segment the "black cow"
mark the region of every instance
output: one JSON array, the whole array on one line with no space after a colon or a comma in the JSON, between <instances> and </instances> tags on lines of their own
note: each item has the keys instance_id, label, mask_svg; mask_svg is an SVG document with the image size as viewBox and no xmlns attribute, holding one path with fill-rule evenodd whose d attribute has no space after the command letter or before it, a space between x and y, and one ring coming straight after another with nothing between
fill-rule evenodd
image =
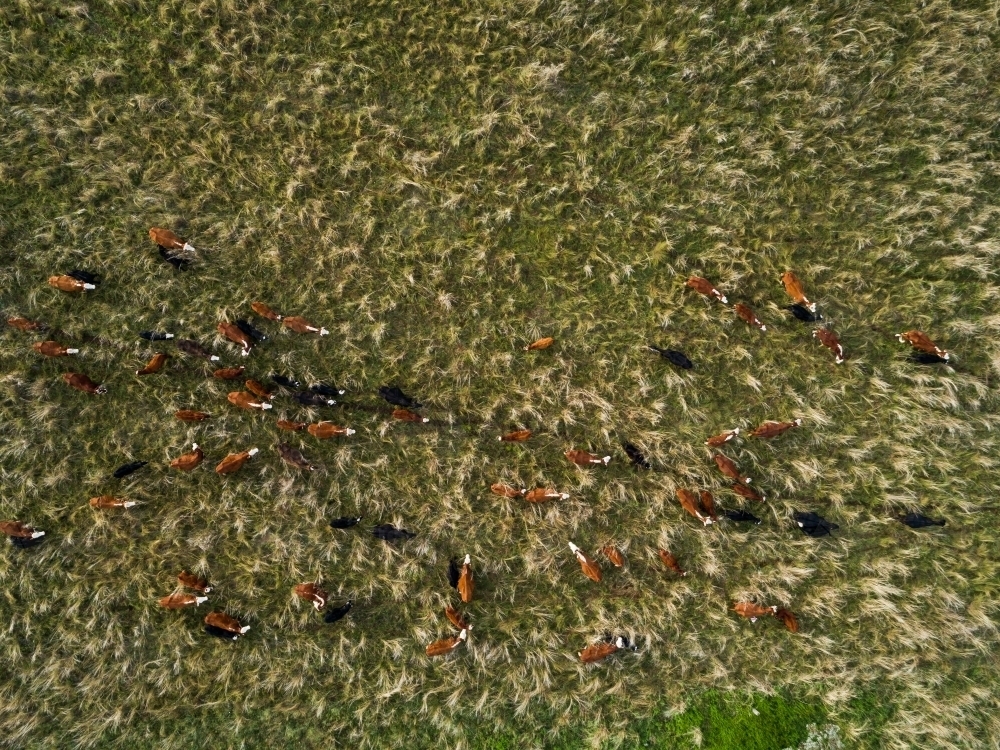
<instances>
[{"instance_id":1,"label":"black cow","mask_svg":"<svg viewBox=\"0 0 1000 750\"><path fill-rule=\"evenodd\" d=\"M174 338L174 334L170 333L164 333L156 331L143 331L138 334L140 338L150 341L157 341L166 340Z\"/></svg>"},{"instance_id":2,"label":"black cow","mask_svg":"<svg viewBox=\"0 0 1000 750\"><path fill-rule=\"evenodd\" d=\"M447 573L447 577L450 587L457 589L460 576L460 568L456 559L452 558L449 562Z\"/></svg>"},{"instance_id":3,"label":"black cow","mask_svg":"<svg viewBox=\"0 0 1000 750\"><path fill-rule=\"evenodd\" d=\"M329 398L318 393L303 391L294 394L293 398L298 402L304 406L316 407L321 406L332 406L336 404L336 400Z\"/></svg>"},{"instance_id":4,"label":"black cow","mask_svg":"<svg viewBox=\"0 0 1000 750\"><path fill-rule=\"evenodd\" d=\"M358 524L363 517L340 517L330 521L331 528L344 529L352 527Z\"/></svg>"},{"instance_id":5,"label":"black cow","mask_svg":"<svg viewBox=\"0 0 1000 750\"><path fill-rule=\"evenodd\" d=\"M327 623L333 623L338 621L344 617L351 609L353 605L353 601L347 601L344 605L327 611L324 617L324 621Z\"/></svg>"},{"instance_id":6,"label":"black cow","mask_svg":"<svg viewBox=\"0 0 1000 750\"><path fill-rule=\"evenodd\" d=\"M683 369L693 369L693 363L681 352L676 350L659 348L651 345L646 348L657 353L672 364Z\"/></svg>"},{"instance_id":7,"label":"black cow","mask_svg":"<svg viewBox=\"0 0 1000 750\"><path fill-rule=\"evenodd\" d=\"M122 465L113 472L113 477L119 479L129 476L149 463L146 461L135 461Z\"/></svg>"},{"instance_id":8,"label":"black cow","mask_svg":"<svg viewBox=\"0 0 1000 750\"><path fill-rule=\"evenodd\" d=\"M794 512L793 517L797 525L805 535L815 538L819 538L831 534L832 531L838 529L838 525L827 521L817 514L810 512Z\"/></svg>"},{"instance_id":9,"label":"black cow","mask_svg":"<svg viewBox=\"0 0 1000 750\"><path fill-rule=\"evenodd\" d=\"M334 385L329 385L325 383L317 383L310 386L310 391L328 397L333 397L345 394L346 390L339 388Z\"/></svg>"},{"instance_id":10,"label":"black cow","mask_svg":"<svg viewBox=\"0 0 1000 750\"><path fill-rule=\"evenodd\" d=\"M646 469L650 469L650 464L642 452L634 445L628 442L622 443L622 446L624 451L631 462L636 468Z\"/></svg>"},{"instance_id":11,"label":"black cow","mask_svg":"<svg viewBox=\"0 0 1000 750\"><path fill-rule=\"evenodd\" d=\"M271 374L270 378L272 382L279 386L290 389L295 389L300 387L301 383L293 378L277 374Z\"/></svg>"},{"instance_id":12,"label":"black cow","mask_svg":"<svg viewBox=\"0 0 1000 750\"><path fill-rule=\"evenodd\" d=\"M804 323L814 323L822 320L823 316L817 312L813 312L803 305L798 304L794 304L786 307L785 309L789 310L795 318Z\"/></svg>"},{"instance_id":13,"label":"black cow","mask_svg":"<svg viewBox=\"0 0 1000 750\"><path fill-rule=\"evenodd\" d=\"M728 520L736 522L748 522L756 524L760 524L762 520L748 512L741 510L735 510L733 511L724 511L723 514Z\"/></svg>"},{"instance_id":14,"label":"black cow","mask_svg":"<svg viewBox=\"0 0 1000 750\"><path fill-rule=\"evenodd\" d=\"M266 341L268 336L256 328L245 319L239 319L234 321L234 324L245 334L256 342L259 343Z\"/></svg>"},{"instance_id":15,"label":"black cow","mask_svg":"<svg viewBox=\"0 0 1000 750\"><path fill-rule=\"evenodd\" d=\"M374 527L372 532L375 537L384 541L390 542L398 540L411 538L417 535L404 529L398 529L390 524L383 524Z\"/></svg>"},{"instance_id":16,"label":"black cow","mask_svg":"<svg viewBox=\"0 0 1000 750\"><path fill-rule=\"evenodd\" d=\"M935 520L916 512L911 511L897 518L900 522L911 528L916 529L934 526L946 526L946 520Z\"/></svg>"},{"instance_id":17,"label":"black cow","mask_svg":"<svg viewBox=\"0 0 1000 750\"><path fill-rule=\"evenodd\" d=\"M421 408L422 404L407 396L396 386L381 386L378 391L380 396L385 399L388 403L405 408Z\"/></svg>"}]
</instances>

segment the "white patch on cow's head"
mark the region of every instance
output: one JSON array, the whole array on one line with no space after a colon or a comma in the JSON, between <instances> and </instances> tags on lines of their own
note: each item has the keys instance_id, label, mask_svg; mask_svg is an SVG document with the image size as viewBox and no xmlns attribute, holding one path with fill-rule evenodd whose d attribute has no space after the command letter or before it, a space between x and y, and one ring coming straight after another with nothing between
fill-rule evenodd
<instances>
[{"instance_id":1,"label":"white patch on cow's head","mask_svg":"<svg viewBox=\"0 0 1000 750\"><path fill-rule=\"evenodd\" d=\"M245 626L241 627L240 632L241 635L246 633L250 630L250 626Z\"/></svg>"},{"instance_id":2,"label":"white patch on cow's head","mask_svg":"<svg viewBox=\"0 0 1000 750\"><path fill-rule=\"evenodd\" d=\"M78 354L80 350L78 349L72 348L68 348L70 349L66 349L66 354L72 355L74 354Z\"/></svg>"},{"instance_id":3,"label":"white patch on cow's head","mask_svg":"<svg viewBox=\"0 0 1000 750\"><path fill-rule=\"evenodd\" d=\"M349 436L355 434L356 430L348 428L345 431L345 435Z\"/></svg>"},{"instance_id":4,"label":"white patch on cow's head","mask_svg":"<svg viewBox=\"0 0 1000 750\"><path fill-rule=\"evenodd\" d=\"M195 601L195 605L197 606L204 602L208 600L208 596L203 596L199 597L196 597ZM210 589L206 589L206 593L208 590Z\"/></svg>"},{"instance_id":5,"label":"white patch on cow's head","mask_svg":"<svg viewBox=\"0 0 1000 750\"><path fill-rule=\"evenodd\" d=\"M464 564L467 565L471 564L471 555L467 553L464 560Z\"/></svg>"},{"instance_id":6,"label":"white patch on cow's head","mask_svg":"<svg viewBox=\"0 0 1000 750\"><path fill-rule=\"evenodd\" d=\"M262 403L259 407L263 410L273 409L273 405L269 403Z\"/></svg>"},{"instance_id":7,"label":"white patch on cow's head","mask_svg":"<svg viewBox=\"0 0 1000 750\"><path fill-rule=\"evenodd\" d=\"M319 333L320 336L330 335L328 330L324 328L320 328Z\"/></svg>"},{"instance_id":8,"label":"white patch on cow's head","mask_svg":"<svg viewBox=\"0 0 1000 750\"><path fill-rule=\"evenodd\" d=\"M255 456L259 451L259 449L255 447L256 448L253 448L248 451L248 455L251 457Z\"/></svg>"},{"instance_id":9,"label":"white patch on cow's head","mask_svg":"<svg viewBox=\"0 0 1000 750\"><path fill-rule=\"evenodd\" d=\"M209 359L211 360L209 361L219 361L220 359L220 357L215 355L211 355Z\"/></svg>"},{"instance_id":10,"label":"white patch on cow's head","mask_svg":"<svg viewBox=\"0 0 1000 750\"><path fill-rule=\"evenodd\" d=\"M46 532L42 531L33 531L31 534L31 538L34 539L38 538L45 535Z\"/></svg>"}]
</instances>

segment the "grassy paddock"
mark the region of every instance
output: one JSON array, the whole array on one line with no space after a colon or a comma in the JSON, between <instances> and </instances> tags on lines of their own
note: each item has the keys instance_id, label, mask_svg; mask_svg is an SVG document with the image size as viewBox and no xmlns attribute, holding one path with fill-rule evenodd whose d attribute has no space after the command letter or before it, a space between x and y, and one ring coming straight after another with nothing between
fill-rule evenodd
<instances>
[{"instance_id":1,"label":"grassy paddock","mask_svg":"<svg viewBox=\"0 0 1000 750\"><path fill-rule=\"evenodd\" d=\"M84 351L74 367L109 385L108 396L89 399L59 381L70 365L31 354L32 335L0 331L0 513L48 530L47 543L29 554L0 551L0 742L14 746L234 746L287 735L301 746L414 747L410 734L458 748L513 736L544 744L655 741L663 712L699 711L706 690L788 693L826 713L859 747L987 747L1000 733L997 666L997 348L998 38L996 6L961 2L385 2L121 0L85 3L20 0L0 7L0 308L45 321ZM254 298L327 326L332 336L307 340L262 323L273 339L245 361L252 376L279 370L340 383L351 392L333 418L359 430L351 440L323 442L277 432L274 417L319 418L285 399L267 416L235 412L204 364L177 356L159 376L132 375L156 349L135 334L156 327L214 344L228 365L242 360L214 331L218 319L246 314ZM676 486L713 488L726 507L737 507L701 442L721 429L798 415L805 426L772 442L741 441L727 451L769 496L760 528L698 527L676 507ZM155 606L185 566L217 584L211 601L253 626L234 647L200 633L201 612L168 613ZM479 584L469 646L446 660L428 661L422 647L447 632L445 562L470 552ZM841 367L787 314L778 275L794 267L841 337L850 359ZM769 326L763 335L682 287L689 272L706 274L735 301L750 303ZM150 225L173 227L200 249L195 268L179 274L161 262L145 235ZM565 544L571 539L588 551L614 540L629 562L596 586L582 577ZM416 530L418 538L392 549L360 531L332 533L328 518L353 513ZM373 391L391 380L425 401L431 425L394 424ZM918 368L891 334L920 327L955 354L952 367ZM358 606L332 628L289 592L310 579ZM726 612L741 597L786 605L801 616L798 636ZM534 508L488 494L492 481L565 487L572 499ZM575 652L610 630L628 633L641 649L592 668L578 664ZM47 275L77 266L106 276L98 293L74 299L44 285ZM789 526L794 508L816 510L842 526L833 540L806 540ZM888 518L915 504L950 518L947 528L915 533ZM559 455L569 446L616 454L607 470L577 471ZM285 438L323 467L305 476L280 463L273 446ZM680 374L641 348L648 341L685 350L697 368ZM216 477L213 462L255 444L262 452L237 476ZM206 465L188 476L165 469L194 440L206 449ZM86 499L113 491L142 503L128 512L92 512ZM643 447L656 471L637 476L616 447L624 438ZM666 545L693 574L680 581L664 574L654 553ZM113 467L138 457L153 464L121 484L107 479ZM215 419L193 428L171 418L175 408L204 408ZM496 434L519 425L538 431L527 445L498 444ZM522 344L545 334L559 339L550 351L523 353Z\"/></svg>"}]
</instances>

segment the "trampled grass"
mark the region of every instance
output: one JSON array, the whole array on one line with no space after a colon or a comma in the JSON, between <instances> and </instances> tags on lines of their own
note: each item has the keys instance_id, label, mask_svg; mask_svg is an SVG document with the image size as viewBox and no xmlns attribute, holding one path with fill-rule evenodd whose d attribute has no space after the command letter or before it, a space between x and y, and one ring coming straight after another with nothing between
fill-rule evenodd
<instances>
[{"instance_id":1,"label":"trampled grass","mask_svg":"<svg viewBox=\"0 0 1000 750\"><path fill-rule=\"evenodd\" d=\"M998 9L987 3L376 2L120 0L72 4L25 0L0 6L0 308L48 323L62 343L83 349L79 361L44 360L29 349L40 337L5 327L0 334L0 513L48 531L41 548L0 552L1 737L11 747L344 745L354 747L471 746L513 735L528 746L634 746L654 718L695 705L706 690L787 693L825 712L853 745L876 747L990 747L998 735L997 612L997 306ZM347 387L343 406L310 411L281 396L270 414L237 413L208 365L136 336L153 327L200 340L259 379L276 370ZM677 486L711 488L725 508L741 507L710 461L703 439L724 429L795 416L805 424L770 443L742 439L726 450L767 494L760 527L697 526L674 501ZM307 339L255 320L272 338L245 359L214 330L258 299L329 328L331 336ZM469 552L476 568L477 598L462 610L474 625L467 647L431 662L423 647L446 633L447 559ZM848 351L842 366L789 314L778 276L790 267L800 276ZM166 612L156 606L183 567L208 576L217 588L199 611ZM703 274L768 324L762 334L682 285L689 274ZM625 551L627 566L590 583L568 552L570 539L591 553L612 540ZM171 227L199 249L191 270L175 273L145 236L150 226ZM803 625L795 636L769 621L751 625L727 610L739 598L788 606ZM919 327L953 353L951 366L917 366L892 334ZM331 627L290 589L310 579L357 606ZM394 423L375 390L392 382L425 402L429 425ZM277 417L314 421L325 416L358 429L354 437L325 442L276 430ZM491 482L564 488L572 499L535 507L489 494ZM595 666L579 665L575 652L610 631L628 634L640 647ZM207 607L224 609L253 627L236 645L208 639L199 626ZM74 298L45 285L46 277L75 267L103 275L99 291ZM841 526L832 540L802 538L789 519L794 509L817 511ZM946 528L913 532L890 517L914 506L949 519ZM228 453L255 446L262 450L239 474L220 478L210 469ZM609 467L578 471L560 455L568 447L615 455ZM60 381L73 368L109 386L106 397L86 397ZM282 464L274 448L289 441L322 469L307 475ZM643 348L648 343L684 350L696 368L680 373ZM367 530L384 521L418 533L395 548L374 540ZM166 469L194 440L208 457L191 475ZM141 503L130 511L92 511L87 498L116 493ZM637 474L617 446L626 439L642 448L655 470ZM664 572L655 548L668 547L692 574L680 580ZM133 375L158 349L175 355L161 374ZM122 482L108 479L114 467L137 458L152 464ZM526 445L499 444L495 436L521 426L537 431ZM172 418L180 407L211 411L213 420L190 426ZM363 514L362 527L334 533L329 518ZM558 339L550 350L525 353L522 346L543 335Z\"/></svg>"}]
</instances>

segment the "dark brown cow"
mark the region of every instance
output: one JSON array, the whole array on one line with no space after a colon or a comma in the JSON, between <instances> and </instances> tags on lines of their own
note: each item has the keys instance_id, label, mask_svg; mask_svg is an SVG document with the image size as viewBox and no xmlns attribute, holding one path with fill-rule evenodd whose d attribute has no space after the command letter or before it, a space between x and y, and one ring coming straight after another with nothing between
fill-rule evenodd
<instances>
[{"instance_id":1,"label":"dark brown cow","mask_svg":"<svg viewBox=\"0 0 1000 750\"><path fill-rule=\"evenodd\" d=\"M72 348L68 348L54 341L45 341L43 342L37 342L32 345L33 350L40 354L49 357L59 357L78 354L80 349Z\"/></svg>"},{"instance_id":2,"label":"dark brown cow","mask_svg":"<svg viewBox=\"0 0 1000 750\"><path fill-rule=\"evenodd\" d=\"M741 303L736 303L733 308L739 318L750 325L754 326L763 332L766 332L766 327L757 317L754 311L748 306Z\"/></svg>"},{"instance_id":3,"label":"dark brown cow","mask_svg":"<svg viewBox=\"0 0 1000 750\"><path fill-rule=\"evenodd\" d=\"M241 377L245 370L244 366L236 367L222 368L215 370L212 374L212 378L227 380L233 380Z\"/></svg>"},{"instance_id":4,"label":"dark brown cow","mask_svg":"<svg viewBox=\"0 0 1000 750\"><path fill-rule=\"evenodd\" d=\"M702 277L692 276L686 282L686 286L705 296L712 297L718 300L724 304L728 303L727 298L718 290L714 286L710 281Z\"/></svg>"},{"instance_id":5,"label":"dark brown cow","mask_svg":"<svg viewBox=\"0 0 1000 750\"><path fill-rule=\"evenodd\" d=\"M176 593L159 599L159 605L167 609L180 609L189 606L198 606L207 600L208 596L197 596L192 594L182 593Z\"/></svg>"},{"instance_id":6,"label":"dark brown cow","mask_svg":"<svg viewBox=\"0 0 1000 750\"><path fill-rule=\"evenodd\" d=\"M296 585L293 589L293 593L300 598L312 603L314 607L317 611L321 611L325 606L329 598L329 594L323 590L315 583L310 582Z\"/></svg>"},{"instance_id":7,"label":"dark brown cow","mask_svg":"<svg viewBox=\"0 0 1000 750\"><path fill-rule=\"evenodd\" d=\"M177 577L180 584L187 587L206 594L213 590L206 578L198 576L185 570L180 573Z\"/></svg>"},{"instance_id":8,"label":"dark brown cow","mask_svg":"<svg viewBox=\"0 0 1000 750\"><path fill-rule=\"evenodd\" d=\"M574 543L570 542L569 547L576 557L585 576L596 582L602 581L602 574L600 568L595 561L591 559L578 547Z\"/></svg>"},{"instance_id":9,"label":"dark brown cow","mask_svg":"<svg viewBox=\"0 0 1000 750\"><path fill-rule=\"evenodd\" d=\"M82 392L94 395L102 395L107 393L106 386L98 384L85 375L80 373L64 373L62 377L64 381L71 387Z\"/></svg>"},{"instance_id":10,"label":"dark brown cow","mask_svg":"<svg viewBox=\"0 0 1000 750\"><path fill-rule=\"evenodd\" d=\"M282 320L282 316L273 311L269 306L264 303L254 301L256 302L251 303L251 309L259 315L273 321L278 321Z\"/></svg>"},{"instance_id":11,"label":"dark brown cow","mask_svg":"<svg viewBox=\"0 0 1000 750\"><path fill-rule=\"evenodd\" d=\"M602 457L590 453L586 451L573 449L575 450L567 450L564 454L567 459L578 466L586 466L594 464L602 464L607 465L611 459L611 455Z\"/></svg>"},{"instance_id":12,"label":"dark brown cow","mask_svg":"<svg viewBox=\"0 0 1000 750\"><path fill-rule=\"evenodd\" d=\"M751 479L741 474L736 463L721 453L715 453L712 458L721 472L728 477L737 481L747 484L751 483Z\"/></svg>"},{"instance_id":13,"label":"dark brown cow","mask_svg":"<svg viewBox=\"0 0 1000 750\"><path fill-rule=\"evenodd\" d=\"M284 317L282 322L284 326L297 333L303 334L310 333L318 333L321 337L329 334L326 328L318 328L314 326L305 319L298 316Z\"/></svg>"},{"instance_id":14,"label":"dark brown cow","mask_svg":"<svg viewBox=\"0 0 1000 750\"><path fill-rule=\"evenodd\" d=\"M711 437L705 442L710 447L718 447L732 440L739 435L741 430L739 427L732 429Z\"/></svg>"},{"instance_id":15,"label":"dark brown cow","mask_svg":"<svg viewBox=\"0 0 1000 750\"><path fill-rule=\"evenodd\" d=\"M818 339L821 344L832 351L835 355L835 361L838 365L845 361L843 348L835 332L828 328L819 328L813 331L813 336Z\"/></svg>"},{"instance_id":16,"label":"dark brown cow","mask_svg":"<svg viewBox=\"0 0 1000 750\"><path fill-rule=\"evenodd\" d=\"M677 488L676 494L681 506L684 510L707 526L712 523L712 519L702 513L696 496L691 492L684 488Z\"/></svg>"},{"instance_id":17,"label":"dark brown cow","mask_svg":"<svg viewBox=\"0 0 1000 750\"><path fill-rule=\"evenodd\" d=\"M681 576L686 576L688 573L681 568L676 558L667 550L660 548L658 550L658 555L666 567Z\"/></svg>"},{"instance_id":18,"label":"dark brown cow","mask_svg":"<svg viewBox=\"0 0 1000 750\"><path fill-rule=\"evenodd\" d=\"M918 330L911 330L895 335L900 342L908 343L914 348L920 351L935 355L946 361L949 361L949 352L939 348L926 334Z\"/></svg>"},{"instance_id":19,"label":"dark brown cow","mask_svg":"<svg viewBox=\"0 0 1000 750\"><path fill-rule=\"evenodd\" d=\"M203 462L204 453L197 443L193 443L191 452L182 455L172 460L169 465L172 468L184 471L191 471Z\"/></svg>"},{"instance_id":20,"label":"dark brown cow","mask_svg":"<svg viewBox=\"0 0 1000 750\"><path fill-rule=\"evenodd\" d=\"M780 435L786 431L802 424L802 420L797 418L791 421L777 421L769 420L762 423L748 434L752 437L765 439L769 439Z\"/></svg>"},{"instance_id":21,"label":"dark brown cow","mask_svg":"<svg viewBox=\"0 0 1000 750\"><path fill-rule=\"evenodd\" d=\"M251 393L244 391L231 392L227 396L227 401L237 407L249 410L257 409L266 410L273 408L271 404L261 400Z\"/></svg>"},{"instance_id":22,"label":"dark brown cow","mask_svg":"<svg viewBox=\"0 0 1000 750\"><path fill-rule=\"evenodd\" d=\"M255 342L235 324L226 322L220 322L217 326L217 330L224 336L231 341L238 344L242 347L242 356L248 355Z\"/></svg>"}]
</instances>

